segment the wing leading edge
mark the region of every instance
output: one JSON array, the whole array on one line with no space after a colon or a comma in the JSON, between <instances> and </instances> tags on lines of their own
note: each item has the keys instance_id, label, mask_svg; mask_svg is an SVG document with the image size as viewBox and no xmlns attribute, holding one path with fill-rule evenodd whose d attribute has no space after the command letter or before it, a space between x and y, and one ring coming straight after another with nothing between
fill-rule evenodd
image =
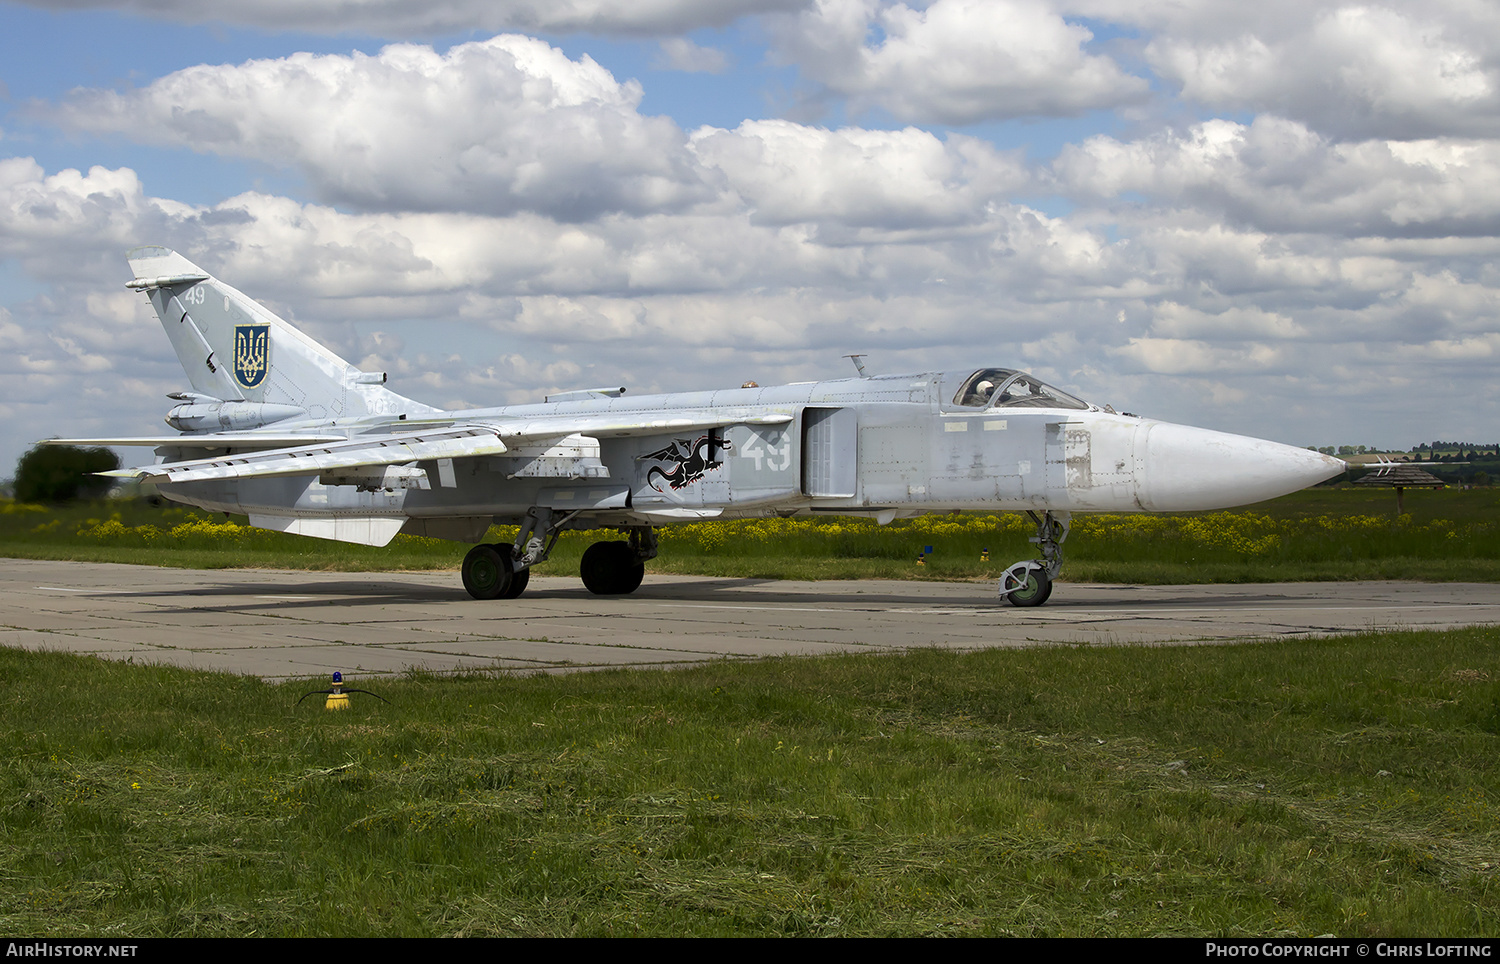
<instances>
[{"instance_id":1,"label":"wing leading edge","mask_svg":"<svg viewBox=\"0 0 1500 964\"><path fill-rule=\"evenodd\" d=\"M325 442L110 471L100 475L158 483L174 483L316 474L345 469L398 465L419 461L502 454L508 449L494 428L486 426L464 426L384 436L359 436L334 442Z\"/></svg>"},{"instance_id":2,"label":"wing leading edge","mask_svg":"<svg viewBox=\"0 0 1500 964\"><path fill-rule=\"evenodd\" d=\"M99 438L53 438L41 440L36 444L76 446L136 447L160 447L248 450L286 448L323 443L341 442L348 439L348 435L322 435L304 432L285 434L255 433L221 433L194 435L109 437Z\"/></svg>"}]
</instances>

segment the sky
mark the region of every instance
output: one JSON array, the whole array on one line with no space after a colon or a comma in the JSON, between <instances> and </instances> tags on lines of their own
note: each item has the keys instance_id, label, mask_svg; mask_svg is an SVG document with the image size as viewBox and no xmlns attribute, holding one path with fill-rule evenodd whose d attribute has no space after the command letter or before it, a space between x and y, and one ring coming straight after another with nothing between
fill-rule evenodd
<instances>
[{"instance_id":1,"label":"sky","mask_svg":"<svg viewBox=\"0 0 1500 964\"><path fill-rule=\"evenodd\" d=\"M0 477L36 439L165 433L166 394L189 387L144 296L125 290L127 248L166 244L413 398L450 409L538 401L549 391L623 385L633 394L847 377L853 352L876 374L1000 366L1028 369L1078 396L1122 411L1302 445L1358 444L1403 449L1434 439L1488 443L1499 439L1500 6L1487 0L1388 3L1162 0L253 0L0 0Z\"/></svg>"}]
</instances>

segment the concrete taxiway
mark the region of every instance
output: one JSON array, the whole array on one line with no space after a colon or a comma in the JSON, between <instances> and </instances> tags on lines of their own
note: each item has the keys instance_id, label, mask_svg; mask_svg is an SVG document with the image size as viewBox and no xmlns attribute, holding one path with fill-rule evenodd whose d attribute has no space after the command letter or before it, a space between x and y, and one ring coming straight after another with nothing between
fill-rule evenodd
<instances>
[{"instance_id":1,"label":"concrete taxiway","mask_svg":"<svg viewBox=\"0 0 1500 964\"><path fill-rule=\"evenodd\" d=\"M542 671L611 667L682 665L708 660L936 646L960 650L1057 644L1116 645L1245 640L1390 628L1438 629L1500 623L1500 585L1377 582L1175 586L1059 584L1051 602L1034 610L998 604L992 584L887 581L799 582L652 575L629 597L592 597L576 578L536 577L520 600L479 602L465 596L456 573L325 573L255 570L198 570L0 559L0 645L74 652L275 678L323 676L335 669L356 675L391 674L414 666L436 671L495 669Z\"/></svg>"}]
</instances>

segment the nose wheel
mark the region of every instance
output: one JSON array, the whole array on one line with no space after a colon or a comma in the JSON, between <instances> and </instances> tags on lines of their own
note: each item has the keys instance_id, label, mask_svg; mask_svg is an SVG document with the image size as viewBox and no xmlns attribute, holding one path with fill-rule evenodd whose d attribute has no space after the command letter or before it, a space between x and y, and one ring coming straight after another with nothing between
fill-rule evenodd
<instances>
[{"instance_id":1,"label":"nose wheel","mask_svg":"<svg viewBox=\"0 0 1500 964\"><path fill-rule=\"evenodd\" d=\"M1000 595L1012 605L1019 607L1031 607L1043 605L1051 595L1052 581L1046 570L1032 561L1016 564L1006 571L1001 580L1000 587Z\"/></svg>"},{"instance_id":2,"label":"nose wheel","mask_svg":"<svg viewBox=\"0 0 1500 964\"><path fill-rule=\"evenodd\" d=\"M1067 537L1070 526L1068 513L1062 512L1047 512L1039 518L1033 511L1027 514L1036 522L1038 531L1029 541L1039 546L1043 558L1020 561L1007 568L999 582L999 596L1016 607L1031 607L1043 605L1051 595L1053 582L1060 571L1062 562L1061 544Z\"/></svg>"}]
</instances>

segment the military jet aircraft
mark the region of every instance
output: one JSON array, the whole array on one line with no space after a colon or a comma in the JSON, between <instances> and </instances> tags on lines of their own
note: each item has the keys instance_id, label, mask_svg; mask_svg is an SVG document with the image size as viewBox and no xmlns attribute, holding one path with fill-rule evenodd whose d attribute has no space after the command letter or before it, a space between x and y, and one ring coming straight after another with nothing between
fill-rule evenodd
<instances>
[{"instance_id":1,"label":"military jet aircraft","mask_svg":"<svg viewBox=\"0 0 1500 964\"><path fill-rule=\"evenodd\" d=\"M1022 371L1000 366L892 376L861 376L787 385L629 397L620 387L549 394L539 403L445 412L387 390L384 373L360 371L257 303L166 247L141 247L129 252L133 289L147 294L193 389L175 394L166 420L176 435L49 442L155 447L156 463L104 474L156 484L165 498L215 511L247 514L252 526L382 547L400 532L477 544L494 523L519 525L514 543L475 545L462 564L462 584L475 599L516 598L566 528L613 528L625 538L593 543L581 559L582 582L594 594L630 594L641 584L645 562L657 554L657 526L696 520L831 514L871 517L879 522L953 510L1026 511L1037 525L1038 557L1013 563L1000 578L999 596L1018 607L1044 604L1060 569L1071 513L1204 510L1247 504L1301 489L1345 470L1343 461L1292 446L1121 414L1089 404Z\"/></svg>"}]
</instances>

